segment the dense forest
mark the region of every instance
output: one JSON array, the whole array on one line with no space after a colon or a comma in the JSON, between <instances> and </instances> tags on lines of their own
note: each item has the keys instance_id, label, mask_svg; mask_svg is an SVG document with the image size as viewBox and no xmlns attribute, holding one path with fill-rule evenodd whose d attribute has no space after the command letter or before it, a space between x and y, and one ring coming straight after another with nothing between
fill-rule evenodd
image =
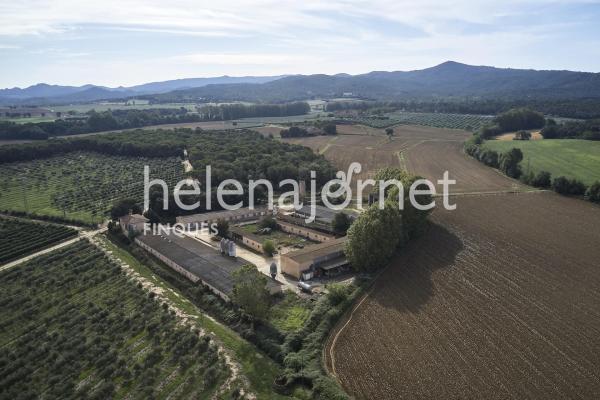
<instances>
[{"instance_id":1,"label":"dense forest","mask_svg":"<svg viewBox=\"0 0 600 400\"><path fill-rule=\"evenodd\" d=\"M315 154L308 148L281 142L265 137L254 131L246 130L204 131L199 128L195 130L190 129L162 130L139 130L123 133L49 140L45 142L0 146L0 163L32 160L75 151L90 151L111 155L145 157L162 157L183 156L183 150L187 149L190 160L196 170L201 171L208 165L212 166L213 184L218 185L223 179L232 178L245 182L249 177L253 179L265 178L275 181L287 178L309 177L309 170L316 170L320 181L333 175L333 168L323 157Z\"/></svg>"}]
</instances>

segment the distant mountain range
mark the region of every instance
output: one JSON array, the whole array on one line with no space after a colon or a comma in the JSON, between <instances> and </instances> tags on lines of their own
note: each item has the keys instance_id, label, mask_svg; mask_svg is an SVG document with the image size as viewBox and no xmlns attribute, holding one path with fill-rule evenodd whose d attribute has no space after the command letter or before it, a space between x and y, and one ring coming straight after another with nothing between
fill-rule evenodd
<instances>
[{"instance_id":1,"label":"distant mountain range","mask_svg":"<svg viewBox=\"0 0 600 400\"><path fill-rule=\"evenodd\" d=\"M258 85L246 84L210 85L200 88L180 90L153 96L156 100L199 99L213 100L280 101L298 100L316 97L321 98L334 98L346 95L379 100L441 99L473 97L480 98L524 98L549 99L600 98L600 73L561 71L545 71L499 68L484 66L473 66L450 61L424 70L385 72L378 71L359 75L300 75L290 76Z\"/></svg>"},{"instance_id":2,"label":"distant mountain range","mask_svg":"<svg viewBox=\"0 0 600 400\"><path fill-rule=\"evenodd\" d=\"M423 70L386 72L378 71L357 75L340 74L334 75L306 75L251 77L194 78L152 83L130 87L109 88L89 85L75 87L40 84L23 89L0 89L0 102L50 104L136 97L161 102L190 101L230 101L235 100L277 102L318 98L332 98L348 96L380 100L435 99L470 98L478 99L499 98L538 99L567 99L600 98L600 73L561 71L545 71L475 66L449 61Z\"/></svg>"},{"instance_id":3,"label":"distant mountain range","mask_svg":"<svg viewBox=\"0 0 600 400\"><path fill-rule=\"evenodd\" d=\"M245 83L260 84L284 77L282 76L264 76L256 77L252 76L238 77L221 76L212 78L190 78L148 83L129 87L122 87L112 88L88 84L81 86L64 86L41 83L25 88L14 88L0 89L0 104L22 104L26 103L49 104L76 103L103 100L123 99L146 94L156 94L178 90L197 88L212 84L232 84Z\"/></svg>"}]
</instances>

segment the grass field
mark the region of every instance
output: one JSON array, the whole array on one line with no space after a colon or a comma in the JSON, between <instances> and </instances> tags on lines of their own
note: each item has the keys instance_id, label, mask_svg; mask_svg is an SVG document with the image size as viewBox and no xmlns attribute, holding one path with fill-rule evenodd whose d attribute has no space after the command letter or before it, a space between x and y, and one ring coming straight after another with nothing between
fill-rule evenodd
<instances>
[{"instance_id":1,"label":"grass field","mask_svg":"<svg viewBox=\"0 0 600 400\"><path fill-rule=\"evenodd\" d=\"M524 172L529 168L535 172L543 170L550 172L553 177L564 176L571 178L576 178L588 185L600 179L600 142L596 141L569 139L554 139L550 140L520 141L506 141L492 140L485 142L484 146L499 152L503 152L515 147L519 148L523 151L524 159L521 164Z\"/></svg>"},{"instance_id":2,"label":"grass field","mask_svg":"<svg viewBox=\"0 0 600 400\"><path fill-rule=\"evenodd\" d=\"M47 122L51 122L55 120L57 118L48 116L47 117L43 117L39 116L41 117L34 117L12 118L0 118L0 122L4 122L5 121L10 122L14 122L18 124L32 123Z\"/></svg>"},{"instance_id":3,"label":"grass field","mask_svg":"<svg viewBox=\"0 0 600 400\"><path fill-rule=\"evenodd\" d=\"M125 275L120 266L109 261L100 250L84 240L58 251L37 258L22 266L0 273L0 379L2 386L2 398L63 398L166 399L209 398L230 373L221 356L209 338L180 325L177 318L144 290Z\"/></svg>"},{"instance_id":4,"label":"grass field","mask_svg":"<svg viewBox=\"0 0 600 400\"><path fill-rule=\"evenodd\" d=\"M90 223L99 222L110 208L116 199L131 197L142 200L144 183L143 176L144 166L149 165L151 179L156 178L164 179L172 189L174 183L183 177L183 166L178 158L142 158L110 156L91 153L76 152L65 155L31 161L0 165L0 210L25 211L31 213L64 217Z\"/></svg>"}]
</instances>

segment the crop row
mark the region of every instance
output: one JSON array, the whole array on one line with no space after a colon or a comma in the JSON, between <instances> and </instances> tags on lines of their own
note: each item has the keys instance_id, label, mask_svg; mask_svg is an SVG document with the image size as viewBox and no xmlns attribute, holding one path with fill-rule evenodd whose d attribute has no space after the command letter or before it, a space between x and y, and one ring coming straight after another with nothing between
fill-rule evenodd
<instances>
[{"instance_id":1,"label":"crop row","mask_svg":"<svg viewBox=\"0 0 600 400\"><path fill-rule=\"evenodd\" d=\"M353 119L353 122L380 129L400 124L429 126L441 128L460 129L474 131L491 122L492 117L488 116L460 114L432 113L395 112L382 116L376 116L360 117Z\"/></svg>"},{"instance_id":2,"label":"crop row","mask_svg":"<svg viewBox=\"0 0 600 400\"><path fill-rule=\"evenodd\" d=\"M100 251L84 240L63 249L35 259L19 267L0 273L0 392L8 398L127 398L135 399L207 397L224 377L225 368L216 348L207 337L178 325L176 317L138 285L126 277L120 266L113 263Z\"/></svg>"},{"instance_id":3,"label":"crop row","mask_svg":"<svg viewBox=\"0 0 600 400\"><path fill-rule=\"evenodd\" d=\"M0 218L0 264L43 248L67 238L74 236L77 232L73 229L64 226L10 219Z\"/></svg>"},{"instance_id":4,"label":"crop row","mask_svg":"<svg viewBox=\"0 0 600 400\"><path fill-rule=\"evenodd\" d=\"M158 178L165 180L171 187L183 177L183 168L178 158L148 158L109 156L91 153L71 153L66 155L45 159L0 165L0 209L33 212L40 214L63 216L93 222L108 211L115 200L125 198L143 199L144 186L144 166L149 166L151 179Z\"/></svg>"}]
</instances>

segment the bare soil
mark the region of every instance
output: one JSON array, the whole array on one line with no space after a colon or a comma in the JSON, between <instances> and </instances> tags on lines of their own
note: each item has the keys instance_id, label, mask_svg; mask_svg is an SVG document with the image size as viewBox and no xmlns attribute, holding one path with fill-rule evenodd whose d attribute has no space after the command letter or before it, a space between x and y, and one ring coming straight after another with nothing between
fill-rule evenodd
<instances>
[{"instance_id":1,"label":"bare soil","mask_svg":"<svg viewBox=\"0 0 600 400\"><path fill-rule=\"evenodd\" d=\"M325 352L327 363L347 391L358 399L463 399L474 398L499 399L600 398L600 209L597 205L545 192L538 193L456 197L457 211L436 210L432 216L433 224L426 234L410 244L378 279L370 293L355 310L349 323L342 322Z\"/></svg>"}]
</instances>

